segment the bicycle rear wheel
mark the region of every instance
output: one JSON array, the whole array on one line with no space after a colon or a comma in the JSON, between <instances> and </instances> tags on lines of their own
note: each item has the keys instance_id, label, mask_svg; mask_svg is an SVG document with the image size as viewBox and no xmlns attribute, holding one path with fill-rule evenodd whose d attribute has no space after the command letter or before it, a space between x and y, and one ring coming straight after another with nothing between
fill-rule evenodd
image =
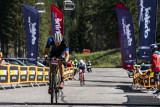
<instances>
[{"instance_id":1,"label":"bicycle rear wheel","mask_svg":"<svg viewBox=\"0 0 160 107\"><path fill-rule=\"evenodd\" d=\"M84 81L85 82L84 72L82 75L83 75L83 85L85 85Z\"/></svg>"},{"instance_id":2,"label":"bicycle rear wheel","mask_svg":"<svg viewBox=\"0 0 160 107\"><path fill-rule=\"evenodd\" d=\"M51 88L51 104L55 103L54 102L55 90L56 85L55 76L55 72L52 73Z\"/></svg>"},{"instance_id":3,"label":"bicycle rear wheel","mask_svg":"<svg viewBox=\"0 0 160 107\"><path fill-rule=\"evenodd\" d=\"M81 75L80 81L80 85L83 86L83 76L81 72L80 76Z\"/></svg>"}]
</instances>

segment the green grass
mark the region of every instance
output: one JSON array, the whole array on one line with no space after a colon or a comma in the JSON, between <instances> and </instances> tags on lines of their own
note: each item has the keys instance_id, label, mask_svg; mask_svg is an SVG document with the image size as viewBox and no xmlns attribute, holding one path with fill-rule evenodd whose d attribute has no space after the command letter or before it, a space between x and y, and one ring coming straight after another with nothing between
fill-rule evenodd
<instances>
[{"instance_id":1,"label":"green grass","mask_svg":"<svg viewBox=\"0 0 160 107\"><path fill-rule=\"evenodd\" d=\"M91 67L121 67L122 65L121 56L120 49L112 49L104 51L103 51L91 53L92 54L75 54L75 56L70 55L70 60L74 60L75 57L79 62L80 59L84 59L86 63L90 60L93 66Z\"/></svg>"}]
</instances>

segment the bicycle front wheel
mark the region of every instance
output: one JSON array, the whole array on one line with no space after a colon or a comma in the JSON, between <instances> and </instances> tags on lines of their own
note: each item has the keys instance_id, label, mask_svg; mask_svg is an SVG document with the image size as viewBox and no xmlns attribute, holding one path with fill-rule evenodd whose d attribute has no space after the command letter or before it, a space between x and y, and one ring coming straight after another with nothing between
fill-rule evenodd
<instances>
[{"instance_id":1,"label":"bicycle front wheel","mask_svg":"<svg viewBox=\"0 0 160 107\"><path fill-rule=\"evenodd\" d=\"M58 72L56 78L55 76L56 81L56 85L55 96L56 103L58 103L59 95L59 91L60 89L59 88L61 80L60 72Z\"/></svg>"},{"instance_id":2,"label":"bicycle front wheel","mask_svg":"<svg viewBox=\"0 0 160 107\"><path fill-rule=\"evenodd\" d=\"M55 77L55 73L53 71L52 75L51 86L51 104L55 103L54 102L55 90L56 84Z\"/></svg>"}]
</instances>

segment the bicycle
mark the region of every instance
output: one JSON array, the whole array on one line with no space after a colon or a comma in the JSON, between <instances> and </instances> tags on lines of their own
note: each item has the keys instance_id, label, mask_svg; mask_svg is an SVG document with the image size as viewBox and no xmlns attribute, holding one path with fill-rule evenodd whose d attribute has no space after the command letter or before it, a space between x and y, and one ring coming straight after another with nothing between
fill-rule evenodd
<instances>
[{"instance_id":1,"label":"bicycle","mask_svg":"<svg viewBox=\"0 0 160 107\"><path fill-rule=\"evenodd\" d=\"M84 74L82 69L79 69L79 75L80 85L83 86L84 84Z\"/></svg>"},{"instance_id":2,"label":"bicycle","mask_svg":"<svg viewBox=\"0 0 160 107\"><path fill-rule=\"evenodd\" d=\"M55 102L58 103L59 93L61 90L59 87L61 83L61 78L59 68L59 61L64 61L64 59L52 58L51 63L53 65L54 65L53 71L51 77L52 77L51 80L51 104L53 104L54 100L54 95L55 97Z\"/></svg>"}]
</instances>

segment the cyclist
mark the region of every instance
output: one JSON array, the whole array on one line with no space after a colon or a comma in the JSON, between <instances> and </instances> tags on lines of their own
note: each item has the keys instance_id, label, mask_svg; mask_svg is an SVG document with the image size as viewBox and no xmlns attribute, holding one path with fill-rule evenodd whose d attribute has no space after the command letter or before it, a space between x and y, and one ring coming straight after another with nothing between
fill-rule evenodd
<instances>
[{"instance_id":1,"label":"cyclist","mask_svg":"<svg viewBox=\"0 0 160 107\"><path fill-rule=\"evenodd\" d=\"M0 50L0 66L3 65L7 64L5 62L5 60L2 60L3 54Z\"/></svg>"},{"instance_id":2,"label":"cyclist","mask_svg":"<svg viewBox=\"0 0 160 107\"><path fill-rule=\"evenodd\" d=\"M85 77L85 72L86 66L85 62L81 59L78 64L78 66L77 64L78 69L82 69L82 70L84 74L84 79ZM85 79L84 80L85 82Z\"/></svg>"},{"instance_id":3,"label":"cyclist","mask_svg":"<svg viewBox=\"0 0 160 107\"><path fill-rule=\"evenodd\" d=\"M90 61L88 61L87 66L87 70L88 72L92 72L91 65L92 65Z\"/></svg>"},{"instance_id":4,"label":"cyclist","mask_svg":"<svg viewBox=\"0 0 160 107\"><path fill-rule=\"evenodd\" d=\"M52 46L52 48L50 54L50 58L54 57L58 58L62 58L66 59L64 61L60 61L59 65L60 65L61 82L60 88L64 88L64 65L66 68L67 62L69 59L69 46L67 41L62 35L60 32L56 32L54 36L53 37L49 37L49 38L46 45L44 52L44 58L45 60L47 56L48 58L48 53L50 49L50 46ZM49 68L50 66L49 81L49 87L48 92L50 95L51 91L50 85L51 81L51 74L53 70L53 66L50 61Z\"/></svg>"}]
</instances>

